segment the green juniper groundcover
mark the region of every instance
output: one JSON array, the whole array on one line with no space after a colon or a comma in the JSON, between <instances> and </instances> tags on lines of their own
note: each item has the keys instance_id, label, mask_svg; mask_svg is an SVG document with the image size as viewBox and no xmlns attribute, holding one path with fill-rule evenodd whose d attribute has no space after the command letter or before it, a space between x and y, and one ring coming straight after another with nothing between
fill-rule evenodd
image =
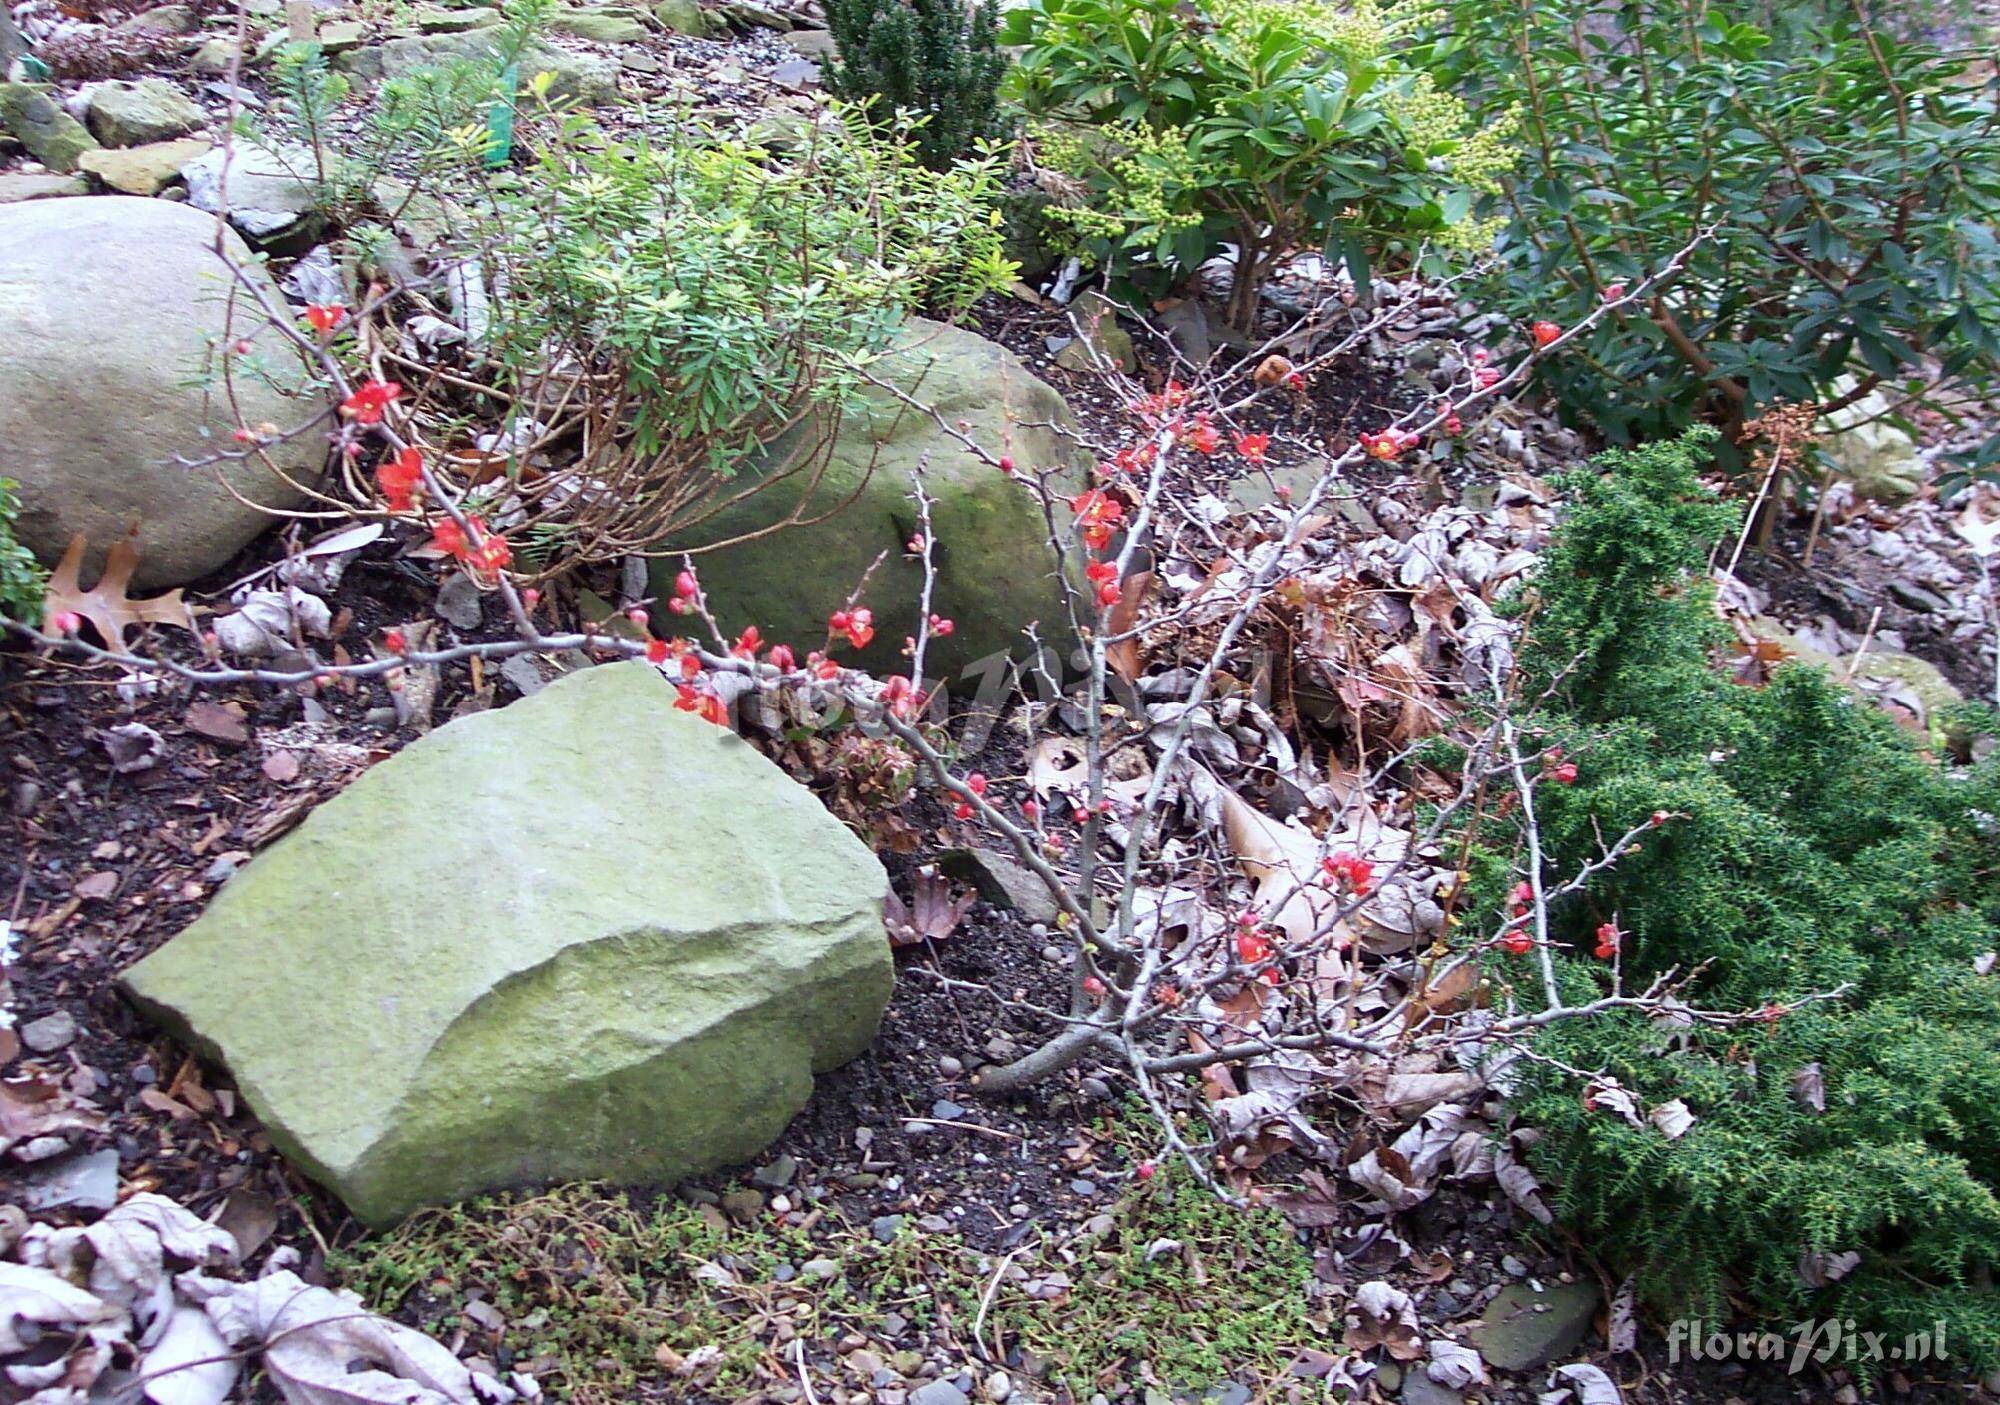
<instances>
[{"instance_id":1,"label":"green juniper groundcover","mask_svg":"<svg viewBox=\"0 0 2000 1405\"><path fill-rule=\"evenodd\" d=\"M2000 976L1992 966L2000 903L2000 768L1954 762L1995 719L1983 710L1959 719L1957 743L1930 750L1810 666L1787 664L1762 688L1734 683L1715 664L1726 638L1701 575L1708 550L1736 519L1696 479L1713 437L1699 430L1682 439L1606 455L1570 483L1578 498L1533 587L1514 604L1527 623L1520 697L1546 699L1523 724L1579 764L1575 785L1538 787L1536 808L1552 874L1568 875L1599 854L1599 844L1664 810L1673 817L1551 914L1562 996L1573 1005L1609 992L1611 962L1594 957L1594 930L1615 921L1628 991L1671 967L1699 971L1682 996L1696 1011L1768 1012L1764 1018L1711 1022L1630 1011L1557 1022L1516 1065L1520 1117L1543 1131L1535 1157L1560 1213L1664 1309L1726 1318L1728 1294L1781 1321L1838 1317L1901 1337L1941 1327L1953 1367L2000 1365L2000 1298L1990 1280L2000 1241ZM1499 907L1525 853L1518 814L1507 831L1486 830L1474 868L1485 911ZM1584 1075L1612 1077L1638 1101L1636 1124L1594 1098ZM1674 1139L1642 1114L1678 1097L1694 1124ZM1532 957L1504 957L1518 999L1541 998Z\"/></svg>"}]
</instances>

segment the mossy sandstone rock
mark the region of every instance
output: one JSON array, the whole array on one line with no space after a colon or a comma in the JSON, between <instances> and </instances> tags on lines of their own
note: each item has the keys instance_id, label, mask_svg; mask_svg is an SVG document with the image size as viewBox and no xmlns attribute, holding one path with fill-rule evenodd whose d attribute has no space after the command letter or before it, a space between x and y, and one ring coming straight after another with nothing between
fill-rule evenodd
<instances>
[{"instance_id":1,"label":"mossy sandstone rock","mask_svg":"<svg viewBox=\"0 0 2000 1405\"><path fill-rule=\"evenodd\" d=\"M126 991L177 1035L224 1062L280 1147L372 1225L485 1190L580 1177L658 1184L755 1156L806 1102L813 1074L858 1056L873 1036L894 982L880 913L887 877L871 853L802 789L735 735L674 709L675 689L637 661L585 670L505 709L455 720L370 771L235 876L197 922L126 972Z\"/></svg>"},{"instance_id":2,"label":"mossy sandstone rock","mask_svg":"<svg viewBox=\"0 0 2000 1405\"><path fill-rule=\"evenodd\" d=\"M830 454L801 516L826 520L785 528L696 557L706 593L728 629L756 623L767 641L791 643L802 656L825 637L827 616L847 599L879 554L887 555L869 578L862 600L876 615L877 642L858 655L842 646L837 656L883 672L905 667L901 643L916 630L923 575L905 547L919 527L911 476L920 466L931 498L937 579L931 609L955 622L951 636L931 641L926 673L959 690L983 678L994 660L1028 653L1023 627L1036 623L1040 640L1065 652L1073 647L1053 553L1039 506L1029 490L967 452L956 438L885 391L867 388L842 415ZM974 333L915 318L875 372L966 432L991 453L1011 456L1019 472L1068 465L1072 448L1046 425L1074 422L1064 400L1004 348ZM777 524L800 505L807 472L737 502L688 537L690 546L722 542ZM655 598L670 601L679 557L664 557L654 567ZM778 464L795 461L799 435L779 440L769 455ZM685 620L662 611L660 628L685 629Z\"/></svg>"},{"instance_id":3,"label":"mossy sandstone rock","mask_svg":"<svg viewBox=\"0 0 2000 1405\"><path fill-rule=\"evenodd\" d=\"M216 570L277 519L238 498L280 509L298 504L302 495L254 459L190 470L176 456L197 460L230 443L236 421L224 399L188 381L224 328L228 270L214 252L214 220L185 205L124 195L0 206L0 475L20 482L19 541L53 565L76 532L89 538L88 581L110 545L136 526L138 588L179 585ZM235 407L247 425L296 426L325 402L291 397L251 375L236 376ZM278 466L302 483L316 479L325 448L305 437L270 450ZM225 244L241 267L251 263L247 248L231 234ZM238 311L237 336L255 321Z\"/></svg>"}]
</instances>

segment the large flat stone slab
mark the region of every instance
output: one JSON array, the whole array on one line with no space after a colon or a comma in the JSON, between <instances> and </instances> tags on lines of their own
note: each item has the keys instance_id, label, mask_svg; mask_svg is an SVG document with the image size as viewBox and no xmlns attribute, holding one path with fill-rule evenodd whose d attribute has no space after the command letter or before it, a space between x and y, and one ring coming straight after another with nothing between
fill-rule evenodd
<instances>
[{"instance_id":1,"label":"large flat stone slab","mask_svg":"<svg viewBox=\"0 0 2000 1405\"><path fill-rule=\"evenodd\" d=\"M887 880L877 859L807 792L732 733L674 709L675 690L646 663L587 669L501 711L459 718L370 771L234 877L198 921L126 973L128 994L181 1037L225 1063L281 1148L371 1224L486 1190L577 1177L660 1184L755 1156L806 1102L813 1074L856 1057L872 1038L894 982L880 911Z\"/></svg>"}]
</instances>

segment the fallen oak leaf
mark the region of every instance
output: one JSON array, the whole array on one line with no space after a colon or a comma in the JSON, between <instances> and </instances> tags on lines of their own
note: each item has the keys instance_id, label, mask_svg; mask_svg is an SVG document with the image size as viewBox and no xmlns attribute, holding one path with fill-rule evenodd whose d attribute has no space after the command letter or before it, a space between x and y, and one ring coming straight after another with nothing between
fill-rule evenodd
<instances>
[{"instance_id":1,"label":"fallen oak leaf","mask_svg":"<svg viewBox=\"0 0 2000 1405\"><path fill-rule=\"evenodd\" d=\"M48 638L61 639L52 622L64 614L78 616L94 626L107 651L126 654L125 635L128 630L151 624L169 625L193 632L194 627L179 589L145 600L133 600L125 593L140 556L130 535L109 547L97 584L85 592L79 582L88 539L79 532L73 538L49 580L44 599L43 630Z\"/></svg>"}]
</instances>

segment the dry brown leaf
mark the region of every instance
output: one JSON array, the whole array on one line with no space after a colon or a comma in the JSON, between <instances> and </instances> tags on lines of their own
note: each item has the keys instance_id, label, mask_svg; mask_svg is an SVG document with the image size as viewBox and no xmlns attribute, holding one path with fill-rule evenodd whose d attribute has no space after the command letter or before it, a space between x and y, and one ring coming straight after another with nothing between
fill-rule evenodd
<instances>
[{"instance_id":1,"label":"dry brown leaf","mask_svg":"<svg viewBox=\"0 0 2000 1405\"><path fill-rule=\"evenodd\" d=\"M1126 578L1121 584L1119 598L1110 610L1105 623L1106 633L1120 634L1132 629L1155 579L1151 571L1139 571ZM1107 646L1106 654L1109 667L1128 683L1136 682L1143 669L1144 661L1140 640L1135 637L1121 640Z\"/></svg>"},{"instance_id":2,"label":"dry brown leaf","mask_svg":"<svg viewBox=\"0 0 2000 1405\"><path fill-rule=\"evenodd\" d=\"M247 714L241 704L197 700L190 705L184 719L186 726L205 737L232 746L241 746L248 742Z\"/></svg>"},{"instance_id":3,"label":"dry brown leaf","mask_svg":"<svg viewBox=\"0 0 2000 1405\"><path fill-rule=\"evenodd\" d=\"M1266 922L1282 930L1290 943L1306 942L1339 908L1338 896L1321 880L1321 843L1311 835L1264 816L1228 788L1220 788L1226 839L1244 873L1258 882L1255 906ZM1336 929L1335 941L1345 940L1347 934Z\"/></svg>"},{"instance_id":4,"label":"dry brown leaf","mask_svg":"<svg viewBox=\"0 0 2000 1405\"><path fill-rule=\"evenodd\" d=\"M87 592L80 587L80 576L87 543L84 534L76 534L50 578L44 602L44 631L51 638L59 637L50 623L58 614L73 613L92 624L108 650L125 654L125 632L149 624L170 625L192 631L193 627L180 589L146 600L131 600L125 593L140 558L130 535L108 548L104 568L96 584Z\"/></svg>"}]
</instances>

